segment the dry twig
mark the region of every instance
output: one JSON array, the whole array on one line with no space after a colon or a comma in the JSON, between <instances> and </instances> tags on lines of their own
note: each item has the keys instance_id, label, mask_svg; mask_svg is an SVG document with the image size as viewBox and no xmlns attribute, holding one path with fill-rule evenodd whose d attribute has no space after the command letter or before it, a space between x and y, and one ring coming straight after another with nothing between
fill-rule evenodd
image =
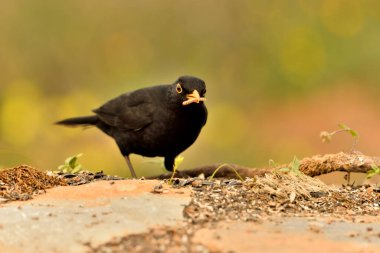
<instances>
[{"instance_id":1,"label":"dry twig","mask_svg":"<svg viewBox=\"0 0 380 253\"><path fill-rule=\"evenodd\" d=\"M339 152L341 153L333 154L317 155L310 157L303 158L300 162L300 171L307 175L312 177L337 171L350 172L366 173L371 170L373 165L376 165L380 167L380 157L373 157L355 153L347 153ZM234 169L238 172L241 177L252 177L262 175L280 168L289 167L289 165L283 165L272 168L251 168L229 163L229 166L224 166L217 171L214 177L237 178ZM193 169L178 171L175 177L196 177L202 173L206 177L210 177L221 164L213 164L211 165L198 167ZM157 176L152 177L150 178L166 179L171 177L171 172Z\"/></svg>"}]
</instances>

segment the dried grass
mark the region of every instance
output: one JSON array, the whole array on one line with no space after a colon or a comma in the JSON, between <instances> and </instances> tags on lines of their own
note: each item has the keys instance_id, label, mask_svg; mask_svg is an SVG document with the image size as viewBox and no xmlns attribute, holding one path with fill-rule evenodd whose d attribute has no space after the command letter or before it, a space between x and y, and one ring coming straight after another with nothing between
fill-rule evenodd
<instances>
[{"instance_id":1,"label":"dried grass","mask_svg":"<svg viewBox=\"0 0 380 253\"><path fill-rule=\"evenodd\" d=\"M62 185L67 185L66 181L56 176L47 175L46 173L38 170L38 169L25 165L23 165L13 168L5 169L0 171L0 201L4 202L12 200L25 200L30 199L32 195L37 194L44 191L49 188Z\"/></svg>"}]
</instances>

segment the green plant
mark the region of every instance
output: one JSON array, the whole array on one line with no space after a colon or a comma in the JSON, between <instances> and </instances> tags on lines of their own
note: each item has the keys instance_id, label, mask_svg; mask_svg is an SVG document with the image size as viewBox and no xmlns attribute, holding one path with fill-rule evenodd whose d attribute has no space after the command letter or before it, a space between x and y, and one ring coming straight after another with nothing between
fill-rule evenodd
<instances>
[{"instance_id":1,"label":"green plant","mask_svg":"<svg viewBox=\"0 0 380 253\"><path fill-rule=\"evenodd\" d=\"M291 172L296 174L297 175L302 175L302 172L300 170L300 161L295 155L292 161L289 165L288 167L284 167L280 168L277 170L275 171L282 172Z\"/></svg>"},{"instance_id":2,"label":"green plant","mask_svg":"<svg viewBox=\"0 0 380 253\"><path fill-rule=\"evenodd\" d=\"M273 167L274 168L279 166L273 159L269 159L268 163L270 167Z\"/></svg>"},{"instance_id":3,"label":"green plant","mask_svg":"<svg viewBox=\"0 0 380 253\"><path fill-rule=\"evenodd\" d=\"M367 172L367 179L369 179L376 175L380 175L380 168L376 165L372 165L371 167L372 169Z\"/></svg>"},{"instance_id":4,"label":"green plant","mask_svg":"<svg viewBox=\"0 0 380 253\"><path fill-rule=\"evenodd\" d=\"M58 170L54 172L61 173L65 173L76 174L82 171L82 165L77 163L78 158L82 156L84 154L80 153L79 154L66 158L63 165L58 166Z\"/></svg>"},{"instance_id":5,"label":"green plant","mask_svg":"<svg viewBox=\"0 0 380 253\"><path fill-rule=\"evenodd\" d=\"M353 143L350 151L353 152L356 150L356 146L358 141L359 136L358 133L346 125L341 123L337 126L341 129L339 129L332 132L322 131L320 134L320 136L322 140L322 142L328 143L331 142L332 138L332 136L336 134L341 132L345 132L349 133L352 137L353 139ZM350 172L347 172L345 178L347 181L347 185L350 185Z\"/></svg>"},{"instance_id":6,"label":"green plant","mask_svg":"<svg viewBox=\"0 0 380 253\"><path fill-rule=\"evenodd\" d=\"M320 134L320 138L323 140L321 141L327 143L331 142L333 135L334 135L341 132L346 132L350 134L353 138L353 143L351 148L351 152L355 150L357 142L359 137L358 133L346 125L341 123L337 125L339 126L337 127L341 128L332 132L322 131Z\"/></svg>"},{"instance_id":7,"label":"green plant","mask_svg":"<svg viewBox=\"0 0 380 253\"><path fill-rule=\"evenodd\" d=\"M175 158L173 171L170 179L168 183L169 184L171 185L175 174L180 164L183 162L184 158L183 156L179 156Z\"/></svg>"},{"instance_id":8,"label":"green plant","mask_svg":"<svg viewBox=\"0 0 380 253\"><path fill-rule=\"evenodd\" d=\"M237 171L234 167L228 164L224 163L217 167L213 173L209 178L211 181L214 178L216 174L221 168L226 166L231 168L239 179L242 181L244 181L244 180Z\"/></svg>"}]
</instances>

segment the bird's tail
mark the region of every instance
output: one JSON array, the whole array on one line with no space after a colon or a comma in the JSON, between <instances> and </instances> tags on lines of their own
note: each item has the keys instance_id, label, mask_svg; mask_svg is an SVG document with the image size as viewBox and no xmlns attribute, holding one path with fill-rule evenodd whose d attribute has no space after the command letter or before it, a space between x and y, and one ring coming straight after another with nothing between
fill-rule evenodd
<instances>
[{"instance_id":1,"label":"bird's tail","mask_svg":"<svg viewBox=\"0 0 380 253\"><path fill-rule=\"evenodd\" d=\"M93 116L87 116L71 118L65 119L61 121L56 122L55 124L69 126L87 126L96 125L98 122L98 117L95 115L91 115Z\"/></svg>"}]
</instances>

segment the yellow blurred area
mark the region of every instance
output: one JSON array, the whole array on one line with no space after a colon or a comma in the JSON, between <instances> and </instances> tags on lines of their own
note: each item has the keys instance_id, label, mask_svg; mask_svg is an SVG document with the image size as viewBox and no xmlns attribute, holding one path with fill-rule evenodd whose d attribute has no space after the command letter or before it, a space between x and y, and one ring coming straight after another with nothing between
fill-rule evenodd
<instances>
[{"instance_id":1,"label":"yellow blurred area","mask_svg":"<svg viewBox=\"0 0 380 253\"><path fill-rule=\"evenodd\" d=\"M324 24L329 31L339 36L346 37L354 36L355 35L362 30L365 23L365 9L364 5L365 1L358 1L336 0L332 1L328 0L324 0L322 5L321 14L322 19ZM369 8L371 6L366 6Z\"/></svg>"},{"instance_id":2,"label":"yellow blurred area","mask_svg":"<svg viewBox=\"0 0 380 253\"><path fill-rule=\"evenodd\" d=\"M241 145L244 141L244 134L248 133L247 129L246 129L248 125L244 114L241 110L241 108L236 107L231 104L217 104L211 108L212 110L209 116L209 123L204 130L208 137L213 140L213 144L217 149L228 151L231 147Z\"/></svg>"},{"instance_id":3,"label":"yellow blurred area","mask_svg":"<svg viewBox=\"0 0 380 253\"><path fill-rule=\"evenodd\" d=\"M281 60L283 65L283 71L286 77L298 85L308 85L307 79L314 79L321 74L326 66L326 54L323 42L319 34L310 30L308 27L297 27L289 30L282 46Z\"/></svg>"},{"instance_id":4,"label":"yellow blurred area","mask_svg":"<svg viewBox=\"0 0 380 253\"><path fill-rule=\"evenodd\" d=\"M16 80L4 90L2 104L0 111L1 121L0 119L1 127L0 126L2 139L8 144L15 147L29 145L35 141L42 126L41 121L42 116L44 113L44 109L40 102L42 99L37 86L27 80Z\"/></svg>"},{"instance_id":5,"label":"yellow blurred area","mask_svg":"<svg viewBox=\"0 0 380 253\"><path fill-rule=\"evenodd\" d=\"M129 176L124 160L113 140L96 129L66 128L54 125L56 121L66 118L91 114L91 110L124 92L152 85L170 83L183 74L199 76L206 81L209 119L197 141L182 154L184 160L179 169L220 162L230 162L254 167L267 166L269 158L278 163L289 163L295 154L300 158L320 153L337 152L351 148L351 138L343 134L336 137L331 144L322 144L319 138L319 131L335 130L338 123L345 123L360 133L358 150L370 155L378 155L380 139L379 122L380 104L379 100L380 88L380 4L375 0L356 1L352 0L316 1L299 0L291 1L208 0L182 1L173 0L115 1L94 0L90 2L70 0L64 1L16 0L3 2L0 14L0 165L7 167L25 163L44 169L54 169L68 157L80 153L85 153L79 160L86 169L103 170L107 173ZM162 173L162 160L145 158L133 154L132 161L139 176Z\"/></svg>"}]
</instances>

